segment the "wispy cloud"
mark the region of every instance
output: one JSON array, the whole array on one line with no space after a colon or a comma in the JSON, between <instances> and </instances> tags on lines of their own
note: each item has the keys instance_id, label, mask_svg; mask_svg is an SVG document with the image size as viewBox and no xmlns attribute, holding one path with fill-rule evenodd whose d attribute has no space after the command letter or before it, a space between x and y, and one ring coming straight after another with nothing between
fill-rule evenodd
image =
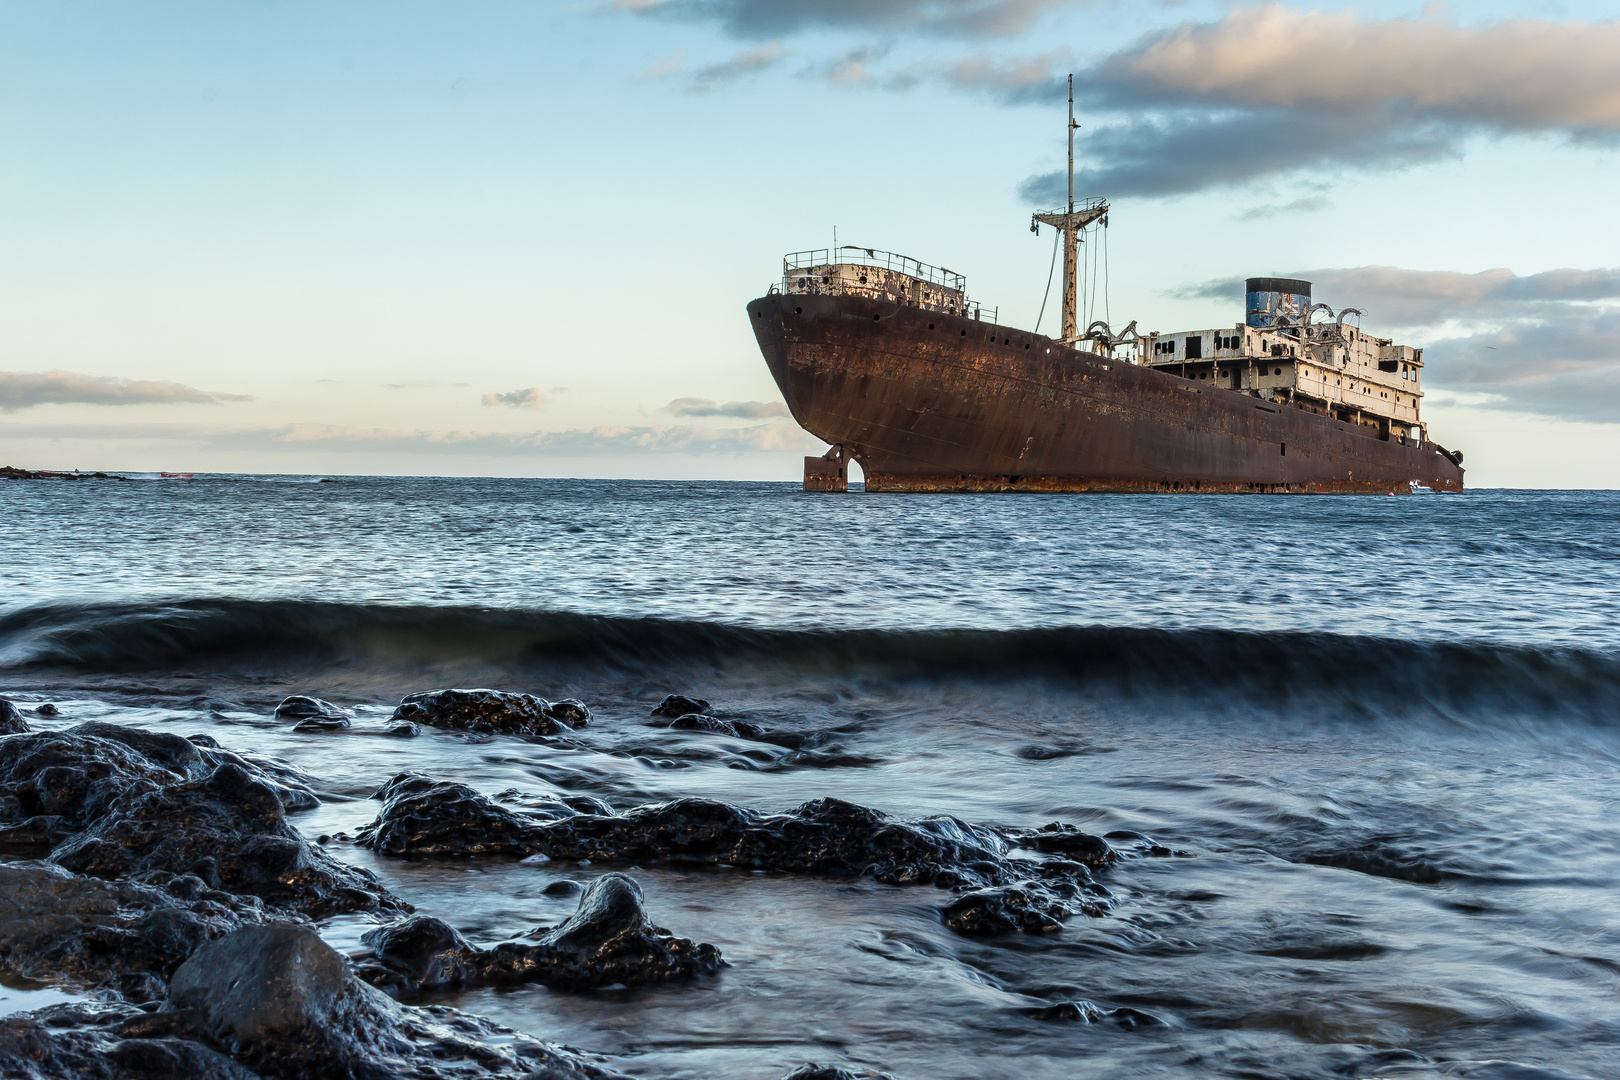
<instances>
[{"instance_id":1,"label":"wispy cloud","mask_svg":"<svg viewBox=\"0 0 1620 1080\"><path fill-rule=\"evenodd\" d=\"M726 60L700 68L693 76L692 87L698 90L709 90L735 81L744 76L761 72L779 63L784 55L779 43L773 42L759 48L744 50Z\"/></svg>"},{"instance_id":2,"label":"wispy cloud","mask_svg":"<svg viewBox=\"0 0 1620 1080\"><path fill-rule=\"evenodd\" d=\"M726 33L743 38L773 38L801 32L834 29L887 32L906 32L977 39L1015 35L1028 30L1040 16L1056 8L1088 6L1089 0L615 0L614 8L642 15L717 23Z\"/></svg>"},{"instance_id":3,"label":"wispy cloud","mask_svg":"<svg viewBox=\"0 0 1620 1080\"><path fill-rule=\"evenodd\" d=\"M0 411L11 412L47 404L135 405L142 404L218 404L223 402L252 400L249 396L205 391L178 383L165 381L145 381L89 375L59 370L41 372L22 372L0 371Z\"/></svg>"},{"instance_id":4,"label":"wispy cloud","mask_svg":"<svg viewBox=\"0 0 1620 1080\"><path fill-rule=\"evenodd\" d=\"M645 83L666 78L679 72L684 64L685 52L676 52L656 62L638 73L636 81Z\"/></svg>"},{"instance_id":5,"label":"wispy cloud","mask_svg":"<svg viewBox=\"0 0 1620 1080\"><path fill-rule=\"evenodd\" d=\"M789 412L785 405L779 402L736 401L719 404L710 399L687 397L673 400L662 409L676 416L697 418L722 417L756 420L790 416Z\"/></svg>"},{"instance_id":6,"label":"wispy cloud","mask_svg":"<svg viewBox=\"0 0 1620 1080\"><path fill-rule=\"evenodd\" d=\"M538 409L549 403L551 398L537 387L530 387L507 392L491 392L483 395L482 402L484 406L506 406L524 409Z\"/></svg>"}]
</instances>

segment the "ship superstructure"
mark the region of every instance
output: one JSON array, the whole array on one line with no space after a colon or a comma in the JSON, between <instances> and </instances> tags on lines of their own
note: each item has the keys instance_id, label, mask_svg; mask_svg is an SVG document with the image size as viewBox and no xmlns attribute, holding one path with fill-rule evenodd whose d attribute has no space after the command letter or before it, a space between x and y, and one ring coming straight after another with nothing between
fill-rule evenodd
<instances>
[{"instance_id":1,"label":"ship superstructure","mask_svg":"<svg viewBox=\"0 0 1620 1080\"><path fill-rule=\"evenodd\" d=\"M849 460L861 463L868 491L986 491L1407 492L1417 487L1462 491L1461 455L1431 442L1421 415L1423 352L1362 331L1359 310L1312 303L1310 282L1289 278L1249 278L1244 320L1229 328L1142 334L1134 321L1116 333L1104 320L1079 327L1087 303L1077 283L1084 234L1107 226L1110 207L1104 199L1074 199L1071 89L1069 200L1064 208L1034 215L1030 228L1055 227L1065 252L1062 327L1057 338L998 324L998 313L969 299L964 275L892 253L851 245L788 255L778 284L747 306L760 348L796 421L833 447L824 457L805 459L806 490L847 491Z\"/></svg>"}]
</instances>

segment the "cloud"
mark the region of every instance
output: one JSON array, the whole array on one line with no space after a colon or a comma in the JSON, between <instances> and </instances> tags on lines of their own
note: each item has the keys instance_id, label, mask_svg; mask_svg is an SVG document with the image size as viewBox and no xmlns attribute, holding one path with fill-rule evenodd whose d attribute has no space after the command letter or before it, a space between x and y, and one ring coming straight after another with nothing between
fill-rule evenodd
<instances>
[{"instance_id":1,"label":"cloud","mask_svg":"<svg viewBox=\"0 0 1620 1080\"><path fill-rule=\"evenodd\" d=\"M781 402L736 401L720 404L708 399L687 397L676 399L664 406L663 410L682 417L725 417L756 420L790 416L788 409Z\"/></svg>"},{"instance_id":2,"label":"cloud","mask_svg":"<svg viewBox=\"0 0 1620 1080\"><path fill-rule=\"evenodd\" d=\"M549 403L550 398L538 388L532 387L503 393L493 392L484 394L482 398L483 406L507 406L524 409L538 409Z\"/></svg>"},{"instance_id":3,"label":"cloud","mask_svg":"<svg viewBox=\"0 0 1620 1080\"><path fill-rule=\"evenodd\" d=\"M637 75L636 81L644 83L662 79L679 72L684 62L685 52L677 52L658 61L646 68Z\"/></svg>"},{"instance_id":4,"label":"cloud","mask_svg":"<svg viewBox=\"0 0 1620 1080\"><path fill-rule=\"evenodd\" d=\"M977 39L1015 35L1026 31L1042 14L1057 8L1087 6L1088 0L615 0L613 8L635 14L718 23L729 35L746 38L772 38L813 30L847 29L893 33L910 32Z\"/></svg>"},{"instance_id":5,"label":"cloud","mask_svg":"<svg viewBox=\"0 0 1620 1080\"><path fill-rule=\"evenodd\" d=\"M757 73L776 65L784 56L778 43L773 42L760 48L740 51L728 60L701 68L693 75L692 88L699 90L709 90L734 81L746 75Z\"/></svg>"},{"instance_id":6,"label":"cloud","mask_svg":"<svg viewBox=\"0 0 1620 1080\"><path fill-rule=\"evenodd\" d=\"M199 390L179 383L163 381L142 381L88 375L60 370L42 372L0 372L0 412L11 412L46 404L82 404L115 405L191 403L204 404L251 400L248 396Z\"/></svg>"},{"instance_id":7,"label":"cloud","mask_svg":"<svg viewBox=\"0 0 1620 1080\"><path fill-rule=\"evenodd\" d=\"M1313 282L1313 298L1337 307L1352 306L1364 311L1363 325L1378 334L1409 333L1425 350L1428 390L1433 397L1480 406L1580 420L1620 422L1620 268L1579 269L1561 268L1522 276L1505 267L1473 273L1416 270L1374 265L1287 272ZM1184 298L1241 300L1243 279L1221 279L1179 291Z\"/></svg>"},{"instance_id":8,"label":"cloud","mask_svg":"<svg viewBox=\"0 0 1620 1080\"><path fill-rule=\"evenodd\" d=\"M446 382L438 380L414 380L405 382L389 383L385 384L387 388L397 390L405 389L436 388L444 387L461 388L472 385L466 382ZM335 382L339 380L324 379L320 382Z\"/></svg>"}]
</instances>

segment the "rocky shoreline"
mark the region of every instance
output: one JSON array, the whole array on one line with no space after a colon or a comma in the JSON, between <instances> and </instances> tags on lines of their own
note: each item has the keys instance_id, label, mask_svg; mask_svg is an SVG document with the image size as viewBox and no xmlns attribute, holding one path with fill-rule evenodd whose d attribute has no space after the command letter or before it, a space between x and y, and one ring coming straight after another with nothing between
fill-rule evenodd
<instances>
[{"instance_id":1,"label":"rocky shoreline","mask_svg":"<svg viewBox=\"0 0 1620 1080\"><path fill-rule=\"evenodd\" d=\"M130 479L123 475L100 472L89 473L23 469L10 466L0 467L0 480L24 480L55 479L77 480L92 479L120 481Z\"/></svg>"},{"instance_id":2,"label":"rocky shoreline","mask_svg":"<svg viewBox=\"0 0 1620 1080\"><path fill-rule=\"evenodd\" d=\"M441 917L416 910L369 871L337 860L290 825L286 814L318 805L318 780L283 762L232 752L204 734L187 737L98 722L34 732L21 709L0 701L0 975L85 995L88 1000L0 1019L0 1075L26 1077L346 1078L495 1076L558 1080L617 1076L608 1060L514 1032L485 1019L423 1001L436 990L535 983L562 992L714 977L728 965L717 948L655 925L631 874L612 869L581 885L564 878L548 891L580 894L572 916L487 948L473 944ZM397 859L517 859L646 867L664 863L923 887L943 892L939 920L956 934L1046 933L1076 916L1102 917L1111 895L1095 877L1121 858L1174 854L1139 836L1104 839L1057 821L1037 830L1002 829L949 817L903 820L838 799L820 798L779 814L697 797L617 809L590 795L558 792L527 796L518 810L455 781L405 771L377 790L378 816L354 836L333 838ZM411 735L423 724L486 740L498 733L550 740L574 739L592 719L584 703L484 690L442 690L406 697L382 734ZM681 731L770 740L771 732L714 717L706 701L671 696L654 709L650 723ZM344 709L302 695L282 702L276 717L339 738L352 729ZM355 913L375 923L352 956L322 941L314 922ZM854 1078L847 1070L806 1064L792 1080Z\"/></svg>"}]
</instances>

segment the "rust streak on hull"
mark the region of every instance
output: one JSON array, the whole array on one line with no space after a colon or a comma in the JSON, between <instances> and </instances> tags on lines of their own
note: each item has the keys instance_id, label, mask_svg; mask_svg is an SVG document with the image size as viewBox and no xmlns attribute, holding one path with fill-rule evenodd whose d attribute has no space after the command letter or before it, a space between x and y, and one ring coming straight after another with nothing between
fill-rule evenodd
<instances>
[{"instance_id":1,"label":"rust streak on hull","mask_svg":"<svg viewBox=\"0 0 1620 1080\"><path fill-rule=\"evenodd\" d=\"M838 447L861 464L870 491L943 492L1303 492L1408 493L1414 485L1441 491L1462 491L1463 470L1442 447L1380 437L1377 431L1288 404L1189 381L1173 374L1075 350L1049 338L903 304L857 296L772 294L747 305L760 347L794 418L813 435Z\"/></svg>"}]
</instances>

